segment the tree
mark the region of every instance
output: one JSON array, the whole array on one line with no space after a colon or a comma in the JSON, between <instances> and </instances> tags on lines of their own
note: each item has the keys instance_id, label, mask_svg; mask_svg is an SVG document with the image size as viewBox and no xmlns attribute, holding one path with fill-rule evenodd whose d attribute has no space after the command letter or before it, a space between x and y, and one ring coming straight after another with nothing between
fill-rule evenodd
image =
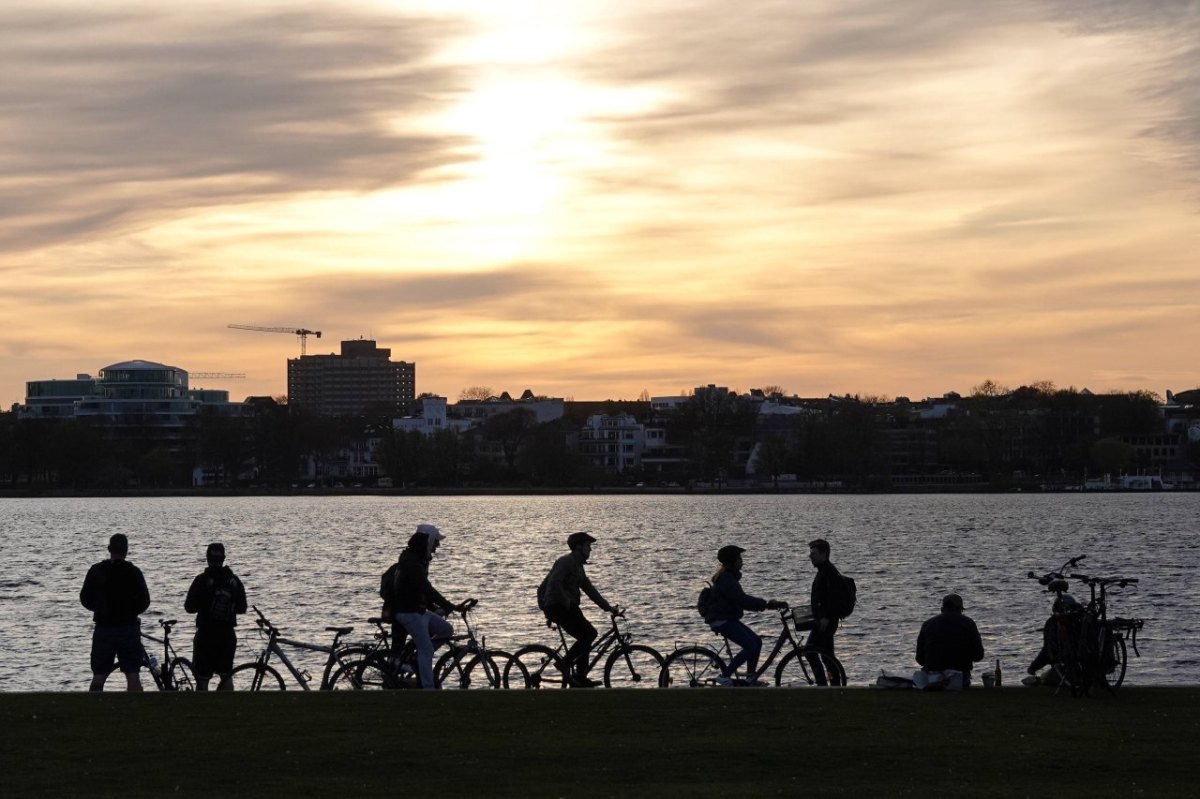
<instances>
[{"instance_id":1,"label":"tree","mask_svg":"<svg viewBox=\"0 0 1200 799\"><path fill-rule=\"evenodd\" d=\"M1090 465L1098 474L1118 474L1122 472L1132 463L1133 449L1130 445L1116 438L1106 438L1095 441L1090 450Z\"/></svg>"},{"instance_id":2,"label":"tree","mask_svg":"<svg viewBox=\"0 0 1200 799\"><path fill-rule=\"evenodd\" d=\"M763 386L761 390L766 398L774 400L780 399L786 396L786 390L783 386L775 384Z\"/></svg>"},{"instance_id":3,"label":"tree","mask_svg":"<svg viewBox=\"0 0 1200 799\"><path fill-rule=\"evenodd\" d=\"M459 395L459 401L485 401L494 396L492 388L487 386L472 386L462 389Z\"/></svg>"},{"instance_id":4,"label":"tree","mask_svg":"<svg viewBox=\"0 0 1200 799\"><path fill-rule=\"evenodd\" d=\"M491 416L481 425L481 431L485 439L500 443L505 463L510 471L515 471L518 452L527 434L537 421L533 412L525 408L517 408L513 410Z\"/></svg>"},{"instance_id":5,"label":"tree","mask_svg":"<svg viewBox=\"0 0 1200 799\"><path fill-rule=\"evenodd\" d=\"M792 455L786 441L778 436L768 436L759 442L754 464L755 470L758 474L765 474L772 479L773 484L777 489L779 476L785 472Z\"/></svg>"}]
</instances>

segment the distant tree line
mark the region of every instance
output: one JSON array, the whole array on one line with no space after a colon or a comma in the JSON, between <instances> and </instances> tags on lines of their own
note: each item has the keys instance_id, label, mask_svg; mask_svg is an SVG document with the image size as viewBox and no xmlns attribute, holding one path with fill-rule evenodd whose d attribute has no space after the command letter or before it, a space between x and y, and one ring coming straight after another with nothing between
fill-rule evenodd
<instances>
[{"instance_id":1,"label":"distant tree line","mask_svg":"<svg viewBox=\"0 0 1200 799\"><path fill-rule=\"evenodd\" d=\"M888 489L898 475L956 473L999 484L1021 475L1044 480L1080 480L1086 474L1122 473L1148 466L1131 439L1165 432L1158 397L1146 392L1097 395L1040 384L1010 391L989 381L977 386L969 397L947 396L948 414L923 414L905 400L853 397L812 400L787 399L773 386L773 401L789 407L785 413L758 413L761 400L730 392L706 392L693 396L672 411L654 414L647 403L613 403L612 412L636 409L641 423L666 430L665 445L644 452L646 466L617 473L580 448L581 421L571 415L539 425L530 411L521 408L491 417L467 431L441 430L432 435L393 429L388 419L319 417L274 401L258 401L239 415L208 408L170 435L124 418L116 427L104 421L21 419L14 413L0 414L0 482L12 486L45 486L84 489L191 486L194 470L202 467L217 485L288 489L297 483L355 481L344 462L355 453L370 453L380 473L398 486L458 487L463 486L596 487L630 484L741 483L750 464L758 481L776 485L783 476L803 481L836 481L847 488ZM1196 465L1200 451L1185 440L1180 444L1185 459Z\"/></svg>"}]
</instances>

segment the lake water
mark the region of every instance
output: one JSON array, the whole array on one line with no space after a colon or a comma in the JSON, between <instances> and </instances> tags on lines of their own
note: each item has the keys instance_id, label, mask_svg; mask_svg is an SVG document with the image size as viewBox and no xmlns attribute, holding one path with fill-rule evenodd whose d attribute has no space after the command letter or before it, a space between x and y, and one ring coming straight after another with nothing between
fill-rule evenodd
<instances>
[{"instance_id":1,"label":"lake water","mask_svg":"<svg viewBox=\"0 0 1200 799\"><path fill-rule=\"evenodd\" d=\"M449 598L479 597L478 621L493 647L552 641L535 606L535 589L572 530L589 530L599 539L587 572L608 600L628 607L634 638L666 652L683 643L715 641L694 610L695 595L716 566L715 551L727 542L746 547L743 585L752 595L806 602L813 573L805 542L823 536L833 544L832 560L859 584L859 606L838 632L837 647L852 684L866 685L882 670L911 671L915 633L948 591L960 592L982 633L990 664L1000 657L1007 680L1016 683L1036 651L1050 598L1025 572L1050 570L1072 556L1087 553L1087 571L1142 578L1140 586L1112 599L1109 612L1146 618L1139 660L1130 655L1128 684L1177 685L1200 683L1200 597L1193 584L1200 561L1200 493L1101 495L686 496L77 498L0 500L0 691L85 691L92 620L77 598L88 566L104 557L108 535L124 531L131 540L130 559L144 571L153 600L142 629L157 631L157 618L179 617L178 640L188 657L193 626L181 607L190 580L202 570L205 544L216 539L226 543L229 565L243 578L251 598L289 637L327 642L326 625L354 625L362 632L379 608L378 580L419 522L435 523L448 535L431 566L431 580ZM250 659L259 645L252 625L242 624L238 662ZM749 619L764 637L777 633L777 618L768 612ZM300 658L318 678L323 659ZM598 624L603 614L593 607L587 614Z\"/></svg>"}]
</instances>

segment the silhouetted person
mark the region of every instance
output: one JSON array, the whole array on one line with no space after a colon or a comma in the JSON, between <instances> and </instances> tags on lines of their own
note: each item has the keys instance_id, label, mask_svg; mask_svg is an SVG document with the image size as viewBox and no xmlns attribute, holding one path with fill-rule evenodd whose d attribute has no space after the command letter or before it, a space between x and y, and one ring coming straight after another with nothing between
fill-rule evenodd
<instances>
[{"instance_id":1,"label":"silhouetted person","mask_svg":"<svg viewBox=\"0 0 1200 799\"><path fill-rule=\"evenodd\" d=\"M148 608L150 599L143 573L127 559L128 541L124 534L117 533L111 536L108 546L109 558L95 564L88 570L80 595L81 604L93 612L94 626L90 662L93 675L89 691L101 691L116 659L120 670L126 677L128 691L143 691L139 675L144 653L140 638L140 614Z\"/></svg>"},{"instance_id":2,"label":"silhouetted person","mask_svg":"<svg viewBox=\"0 0 1200 799\"><path fill-rule=\"evenodd\" d=\"M237 643L236 616L247 611L247 600L243 584L224 563L226 556L224 545L218 541L208 545L206 552L207 568L193 580L185 600L185 611L196 614L196 632L193 642L193 669L197 682L197 691L207 691L210 680L215 674L220 677L217 690L233 690L231 675Z\"/></svg>"},{"instance_id":3,"label":"silhouetted person","mask_svg":"<svg viewBox=\"0 0 1200 799\"><path fill-rule=\"evenodd\" d=\"M834 637L841 617L845 615L847 596L842 576L830 559L831 546L825 539L817 539L809 543L810 561L817 571L812 584L810 599L815 625L806 642L807 646L814 647L835 656ZM824 686L828 684L825 667L816 652L806 656L812 666L813 676L817 685Z\"/></svg>"},{"instance_id":4,"label":"silhouetted person","mask_svg":"<svg viewBox=\"0 0 1200 799\"><path fill-rule=\"evenodd\" d=\"M747 686L761 686L767 684L755 678L762 645L762 638L740 620L746 610L757 612L765 610L786 607L786 603L748 595L741 586L744 548L728 544L718 551L717 558L721 565L713 577L709 603L704 612L704 618L712 630L740 648L714 681L721 685L734 685L733 677L737 669L745 663L747 671Z\"/></svg>"},{"instance_id":5,"label":"silhouetted person","mask_svg":"<svg viewBox=\"0 0 1200 799\"><path fill-rule=\"evenodd\" d=\"M618 614L618 609L608 603L587 577L584 567L590 557L591 545L597 540L585 532L571 533L567 540L570 551L557 559L537 590L538 605L549 622L556 624L576 640L564 655L568 673L568 683L571 687L584 688L595 687L598 683L587 676L590 649L598 634L596 628L584 616L580 607L581 591L603 610L611 614Z\"/></svg>"},{"instance_id":6,"label":"silhouetted person","mask_svg":"<svg viewBox=\"0 0 1200 799\"><path fill-rule=\"evenodd\" d=\"M941 613L925 621L919 633L916 648L916 660L926 672L941 672L954 669L963 673L963 687L969 686L972 665L984 659L984 650L980 634L974 621L963 613L963 600L958 594L949 594L942 600Z\"/></svg>"},{"instance_id":7,"label":"silhouetted person","mask_svg":"<svg viewBox=\"0 0 1200 799\"><path fill-rule=\"evenodd\" d=\"M434 610L445 614L461 607L453 605L431 585L428 575L430 561L445 536L433 525L420 523L400 556L395 573L394 601L395 621L401 625L412 639L416 650L418 672L422 689L436 688L432 662L434 649L454 634L450 623Z\"/></svg>"}]
</instances>

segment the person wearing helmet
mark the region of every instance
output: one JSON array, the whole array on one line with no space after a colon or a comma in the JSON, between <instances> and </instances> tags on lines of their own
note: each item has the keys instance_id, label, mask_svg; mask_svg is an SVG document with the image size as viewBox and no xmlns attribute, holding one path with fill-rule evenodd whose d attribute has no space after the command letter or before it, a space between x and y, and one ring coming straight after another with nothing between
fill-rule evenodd
<instances>
[{"instance_id":1,"label":"person wearing helmet","mask_svg":"<svg viewBox=\"0 0 1200 799\"><path fill-rule=\"evenodd\" d=\"M616 615L621 611L608 603L587 577L584 566L588 561L595 538L585 532L576 532L568 536L567 543L570 551L558 558L538 588L538 605L549 623L555 624L576 640L564 655L570 687L585 688L595 687L598 683L588 677L588 653L598 634L596 629L583 614L580 605L582 592L604 611Z\"/></svg>"},{"instance_id":2,"label":"person wearing helmet","mask_svg":"<svg viewBox=\"0 0 1200 799\"><path fill-rule=\"evenodd\" d=\"M787 602L764 599L747 594L740 585L744 548L729 544L718 551L717 556L720 566L712 578L711 598L703 616L712 630L740 648L715 680L719 685L735 685L733 674L745 663L748 679L743 685L760 686L765 684L755 678L762 645L762 638L741 621L745 611L760 612L764 610L787 607Z\"/></svg>"},{"instance_id":3,"label":"person wearing helmet","mask_svg":"<svg viewBox=\"0 0 1200 799\"><path fill-rule=\"evenodd\" d=\"M418 671L422 689L435 689L432 661L435 648L453 635L453 628L443 615L459 608L450 602L431 585L428 575L429 564L444 536L434 525L420 523L400 556L394 573L393 606L395 619L413 640L416 649Z\"/></svg>"}]
</instances>

